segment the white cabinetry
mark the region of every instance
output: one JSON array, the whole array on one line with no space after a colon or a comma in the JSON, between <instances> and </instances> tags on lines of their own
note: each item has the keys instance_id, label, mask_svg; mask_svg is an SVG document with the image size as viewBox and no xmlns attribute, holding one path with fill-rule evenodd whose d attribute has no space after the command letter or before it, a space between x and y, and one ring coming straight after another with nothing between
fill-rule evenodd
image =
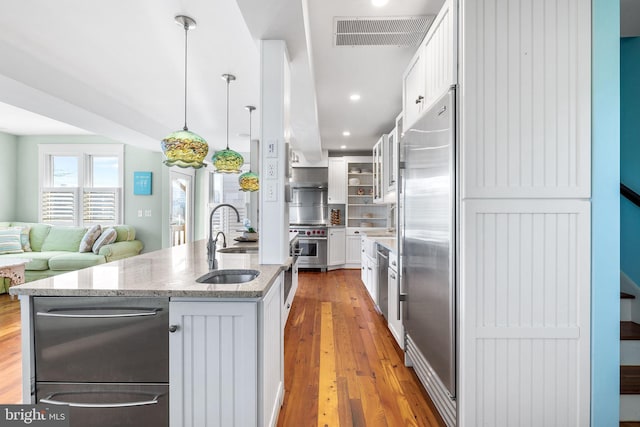
<instances>
[{"instance_id":1,"label":"white cabinetry","mask_svg":"<svg viewBox=\"0 0 640 427\"><path fill-rule=\"evenodd\" d=\"M346 163L348 182L347 203L346 207L347 211L346 227L372 227L383 228L387 227L387 214L385 206L373 203L374 193L374 178L372 157L346 157Z\"/></svg>"},{"instance_id":2,"label":"white cabinetry","mask_svg":"<svg viewBox=\"0 0 640 427\"><path fill-rule=\"evenodd\" d=\"M455 1L447 0L434 20L426 35L422 45L418 49L411 61L403 76L403 100L404 124L406 129L413 125L420 115L426 110L457 81L457 51L456 46L457 42L455 16Z\"/></svg>"},{"instance_id":3,"label":"white cabinetry","mask_svg":"<svg viewBox=\"0 0 640 427\"><path fill-rule=\"evenodd\" d=\"M388 285L388 326L392 334L396 340L400 348L404 349L404 331L401 314L402 314L399 298L399 290L400 282L398 272L398 266L397 253L392 251L389 254Z\"/></svg>"},{"instance_id":4,"label":"white cabinetry","mask_svg":"<svg viewBox=\"0 0 640 427\"><path fill-rule=\"evenodd\" d=\"M330 157L328 161L328 204L346 204L346 191L347 185L345 163L344 157Z\"/></svg>"},{"instance_id":5,"label":"white cabinetry","mask_svg":"<svg viewBox=\"0 0 640 427\"><path fill-rule=\"evenodd\" d=\"M282 295L282 274L261 301L225 301L210 299L192 299L182 298L172 299L170 303L170 324L177 327L176 331L170 334L170 423L171 427L212 426L274 426L283 396L283 347L281 323Z\"/></svg>"},{"instance_id":6,"label":"white cabinetry","mask_svg":"<svg viewBox=\"0 0 640 427\"><path fill-rule=\"evenodd\" d=\"M388 142L387 136L389 135L383 134L373 148L373 203L383 203L386 190L386 181L388 173L388 165L386 157Z\"/></svg>"},{"instance_id":7,"label":"white cabinetry","mask_svg":"<svg viewBox=\"0 0 640 427\"><path fill-rule=\"evenodd\" d=\"M423 46L420 46L411 61L409 66L403 76L403 109L405 117L405 123L407 127L414 123L420 115L423 110L424 102L424 86L425 82L424 78L423 51Z\"/></svg>"},{"instance_id":8,"label":"white cabinetry","mask_svg":"<svg viewBox=\"0 0 640 427\"><path fill-rule=\"evenodd\" d=\"M455 1L447 0L442 7L426 35L423 43L424 73L424 110L428 109L433 103L449 90L450 86L456 83L457 57L456 45L457 41L456 33L457 29L455 19Z\"/></svg>"},{"instance_id":9,"label":"white cabinetry","mask_svg":"<svg viewBox=\"0 0 640 427\"><path fill-rule=\"evenodd\" d=\"M345 228L329 228L328 235L328 266L336 266L345 264L346 248L346 232Z\"/></svg>"},{"instance_id":10,"label":"white cabinetry","mask_svg":"<svg viewBox=\"0 0 640 427\"><path fill-rule=\"evenodd\" d=\"M361 235L359 230L352 230L347 230L346 243L346 255L345 264L346 264L352 267L357 267L361 262Z\"/></svg>"},{"instance_id":11,"label":"white cabinetry","mask_svg":"<svg viewBox=\"0 0 640 427\"><path fill-rule=\"evenodd\" d=\"M365 287L376 306L378 303L378 282L377 269L376 246L375 241L364 236L361 237L361 278Z\"/></svg>"}]
</instances>

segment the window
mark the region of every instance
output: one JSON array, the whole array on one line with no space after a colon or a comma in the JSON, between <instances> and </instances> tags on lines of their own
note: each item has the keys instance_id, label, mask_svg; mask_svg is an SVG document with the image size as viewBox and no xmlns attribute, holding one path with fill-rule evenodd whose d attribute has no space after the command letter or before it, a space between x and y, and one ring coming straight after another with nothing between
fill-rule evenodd
<instances>
[{"instance_id":1,"label":"window","mask_svg":"<svg viewBox=\"0 0 640 427\"><path fill-rule=\"evenodd\" d=\"M41 222L57 225L88 226L95 224L108 225L120 224L122 216L123 155L123 144L41 144L39 148L40 168L40 206L39 217Z\"/></svg>"},{"instance_id":2,"label":"window","mask_svg":"<svg viewBox=\"0 0 640 427\"><path fill-rule=\"evenodd\" d=\"M219 231L223 231L227 236L231 233L242 231L244 219L247 217L249 200L250 193L246 193L239 190L238 175L234 174L215 173L211 172L209 176L209 210L207 214L207 222L209 218L209 214L213 208L219 204L224 203L233 205L239 211L241 222L237 222L237 217L231 208L222 208L217 211L212 220L212 227L214 234ZM243 165L243 172L248 170L248 165ZM207 232L209 226L207 223Z\"/></svg>"}]
</instances>

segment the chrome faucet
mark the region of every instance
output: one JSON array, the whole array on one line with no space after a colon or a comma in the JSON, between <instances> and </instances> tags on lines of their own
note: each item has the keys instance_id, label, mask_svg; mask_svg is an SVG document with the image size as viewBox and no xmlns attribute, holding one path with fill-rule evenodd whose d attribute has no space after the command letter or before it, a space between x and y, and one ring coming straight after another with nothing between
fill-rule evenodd
<instances>
[{"instance_id":1,"label":"chrome faucet","mask_svg":"<svg viewBox=\"0 0 640 427\"><path fill-rule=\"evenodd\" d=\"M217 261L215 257L216 247L216 242L220 234L224 235L223 236L223 247L226 247L226 237L222 231L218 232L214 239L213 234L213 229L212 222L214 213L220 208L225 206L233 209L236 213L237 217L237 221L240 222L240 216L238 210L233 206L229 204L219 204L211 211L209 219L209 237L207 245L207 250L209 270L213 270L217 269Z\"/></svg>"}]
</instances>

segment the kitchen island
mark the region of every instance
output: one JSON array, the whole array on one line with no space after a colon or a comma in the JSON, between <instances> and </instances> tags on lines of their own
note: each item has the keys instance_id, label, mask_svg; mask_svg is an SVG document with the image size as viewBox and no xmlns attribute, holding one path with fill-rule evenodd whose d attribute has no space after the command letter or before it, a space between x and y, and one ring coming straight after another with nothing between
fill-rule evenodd
<instances>
[{"instance_id":1,"label":"kitchen island","mask_svg":"<svg viewBox=\"0 0 640 427\"><path fill-rule=\"evenodd\" d=\"M113 398L113 402L93 402L90 396L71 402L71 425L75 427L74 419L90 419L95 425L136 425L136 410L146 419L165 419L167 423L153 424L176 426L268 426L275 425L283 396L282 286L284 265L260 265L257 254L217 253L218 269L251 269L260 272L256 278L246 283L224 284L197 283L196 279L208 272L205 241L199 241L13 287L10 294L19 295L21 306L23 357L23 399L25 403L70 401L69 396L76 398L80 393L66 388L79 383L106 385L101 395ZM138 391L150 384L165 386L167 391L143 391L144 398L121 398L129 392L117 394L112 389L123 382L121 373L132 370L130 387ZM125 415L131 424L111 420L104 424L99 421L108 418L110 406L120 406L112 413L123 413L123 404L132 413ZM53 361L68 369L69 373L66 378L48 377L45 368ZM159 366L156 380L140 376L152 363ZM62 324L55 333L57 342L49 342L46 332L58 323ZM140 347L149 348L147 354L139 348L131 349L137 339ZM161 342L150 344L145 341L154 335ZM51 386L63 384L62 391L51 392ZM158 408L154 415L142 414L150 408ZM83 354L83 363L78 363L74 357ZM96 378L95 371L104 372L104 376ZM91 379L86 379L86 371L91 371ZM63 322L78 322L70 327ZM91 327L99 323L93 334Z\"/></svg>"}]
</instances>

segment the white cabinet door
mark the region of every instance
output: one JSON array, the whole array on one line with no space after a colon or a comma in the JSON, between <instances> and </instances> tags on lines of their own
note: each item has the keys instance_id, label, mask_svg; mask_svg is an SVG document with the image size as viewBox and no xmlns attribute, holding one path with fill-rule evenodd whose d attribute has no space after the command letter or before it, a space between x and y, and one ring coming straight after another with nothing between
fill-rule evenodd
<instances>
[{"instance_id":1,"label":"white cabinet door","mask_svg":"<svg viewBox=\"0 0 640 427\"><path fill-rule=\"evenodd\" d=\"M399 302L399 287L400 283L397 271L398 267L397 262L397 254L394 252L389 252L389 258L388 281L388 326L401 349L404 349L404 331L401 316L401 310Z\"/></svg>"},{"instance_id":2,"label":"white cabinet door","mask_svg":"<svg viewBox=\"0 0 640 427\"><path fill-rule=\"evenodd\" d=\"M346 251L345 264L356 264L356 265L361 263L361 238L359 234L348 234L346 238Z\"/></svg>"},{"instance_id":3,"label":"white cabinet door","mask_svg":"<svg viewBox=\"0 0 640 427\"><path fill-rule=\"evenodd\" d=\"M177 330L170 334L169 362L170 392L170 427L182 427L208 426L215 427L258 425L258 374L257 303L172 301L170 305L170 325L176 326Z\"/></svg>"},{"instance_id":4,"label":"white cabinet door","mask_svg":"<svg viewBox=\"0 0 640 427\"><path fill-rule=\"evenodd\" d=\"M426 110L456 83L456 67L457 62L456 45L457 41L456 34L454 2L449 0L444 3L425 37L423 54L424 60L424 97L423 108Z\"/></svg>"},{"instance_id":5,"label":"white cabinet door","mask_svg":"<svg viewBox=\"0 0 640 427\"><path fill-rule=\"evenodd\" d=\"M284 395L284 334L282 326L283 308L283 292L284 272L282 272L267 294L258 304L258 385L259 389L258 398L258 426L275 426ZM240 427L246 424L235 424Z\"/></svg>"},{"instance_id":6,"label":"white cabinet door","mask_svg":"<svg viewBox=\"0 0 640 427\"><path fill-rule=\"evenodd\" d=\"M368 289L369 276L368 275L368 257L366 251L366 237L360 237L361 257L361 279L366 289Z\"/></svg>"},{"instance_id":7,"label":"white cabinet door","mask_svg":"<svg viewBox=\"0 0 640 427\"><path fill-rule=\"evenodd\" d=\"M346 230L343 228L329 228L328 245L328 265L330 266L341 265L345 264L346 248Z\"/></svg>"},{"instance_id":8,"label":"white cabinet door","mask_svg":"<svg viewBox=\"0 0 640 427\"><path fill-rule=\"evenodd\" d=\"M343 157L330 157L328 161L328 202L331 204L346 204L346 174L345 161Z\"/></svg>"},{"instance_id":9,"label":"white cabinet door","mask_svg":"<svg viewBox=\"0 0 640 427\"><path fill-rule=\"evenodd\" d=\"M369 266L368 271L370 284L369 291L372 299L377 307L379 304L379 299L378 278L378 274L377 267L378 269L377 259L373 258L369 258Z\"/></svg>"},{"instance_id":10,"label":"white cabinet door","mask_svg":"<svg viewBox=\"0 0 640 427\"><path fill-rule=\"evenodd\" d=\"M384 134L373 147L373 174L374 172L373 181L373 203L384 203L384 199L386 192L387 168L387 159L385 157L388 145L388 135Z\"/></svg>"},{"instance_id":11,"label":"white cabinet door","mask_svg":"<svg viewBox=\"0 0 640 427\"><path fill-rule=\"evenodd\" d=\"M403 98L404 124L407 129L416 121L423 109L425 93L424 90L425 80L424 76L423 45L421 45L412 60L403 77Z\"/></svg>"}]
</instances>

